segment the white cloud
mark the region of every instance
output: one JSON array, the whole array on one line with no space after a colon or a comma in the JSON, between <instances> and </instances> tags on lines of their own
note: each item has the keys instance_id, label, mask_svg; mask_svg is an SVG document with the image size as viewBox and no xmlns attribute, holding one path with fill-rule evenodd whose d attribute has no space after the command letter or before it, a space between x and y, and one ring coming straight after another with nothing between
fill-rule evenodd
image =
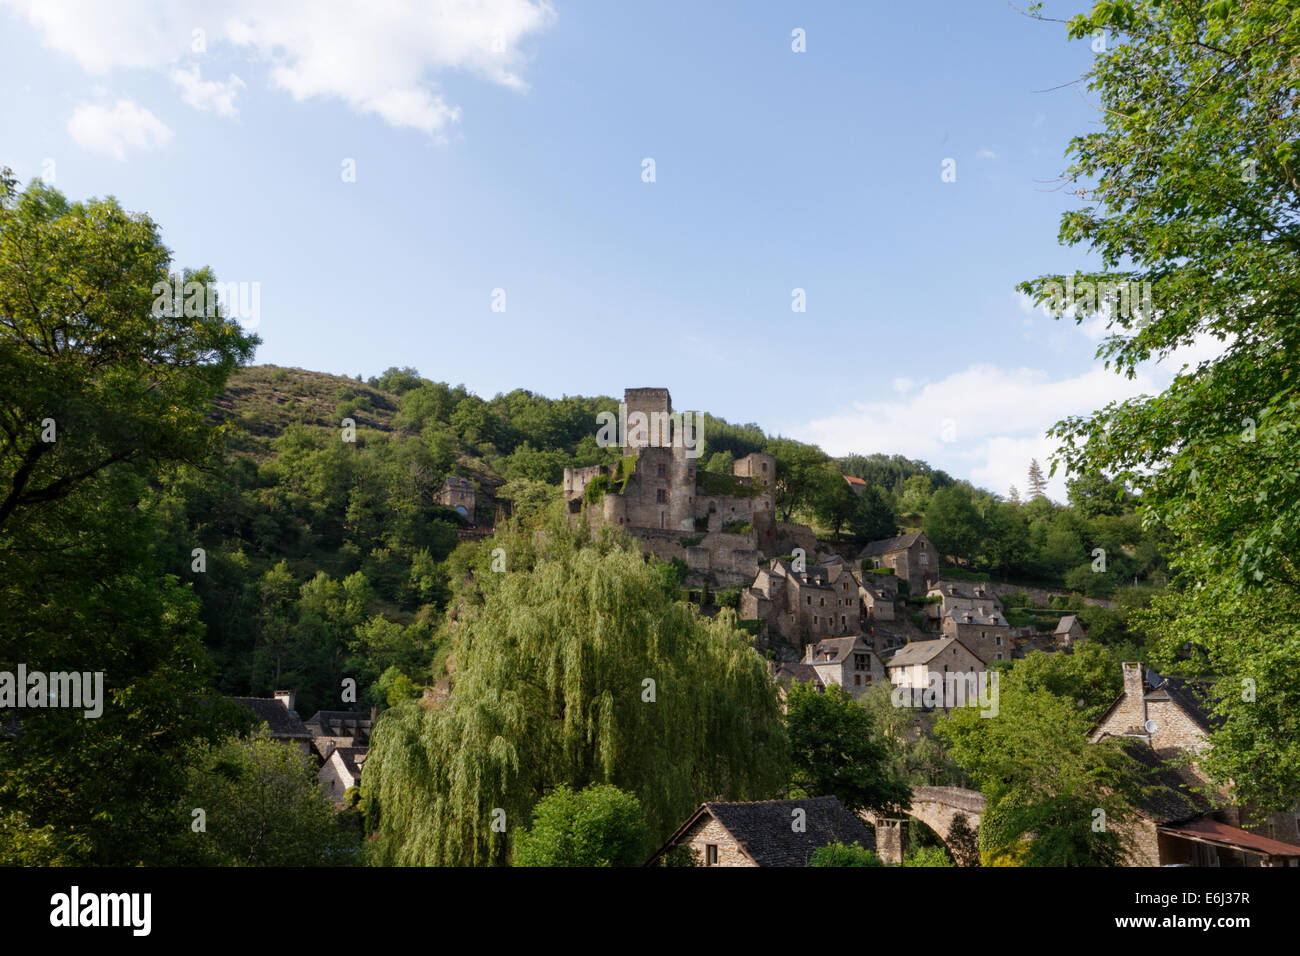
<instances>
[{"instance_id":1,"label":"white cloud","mask_svg":"<svg viewBox=\"0 0 1300 956\"><path fill-rule=\"evenodd\" d=\"M549 0L393 0L380 4L359 5L349 0L282 0L273 4L247 0L121 0L113 4L86 3L75 0L0 0L26 17L39 30L47 47L70 55L88 71L101 74L116 68L153 68L172 73L180 59L190 56L193 30L204 29L209 51L216 42L227 41L251 59L268 65L270 84L301 100L316 97L338 99L359 113L376 115L392 125L435 133L458 121L461 114L434 86L437 74L451 70L465 72L517 91L527 89L522 73L527 59L520 46L525 39L548 28L557 16ZM216 106L222 93L215 91L200 99Z\"/></svg>"},{"instance_id":2,"label":"white cloud","mask_svg":"<svg viewBox=\"0 0 1300 956\"><path fill-rule=\"evenodd\" d=\"M998 158L998 154L993 149L987 148L979 149L976 154L977 158L992 160Z\"/></svg>"},{"instance_id":3,"label":"white cloud","mask_svg":"<svg viewBox=\"0 0 1300 956\"><path fill-rule=\"evenodd\" d=\"M229 118L237 118L239 113L235 100L240 89L244 88L245 84L237 75L231 74L226 82L201 80L200 66L195 65L190 69L175 68L171 74L172 82L181 90L183 102L199 110L214 112L221 116Z\"/></svg>"},{"instance_id":4,"label":"white cloud","mask_svg":"<svg viewBox=\"0 0 1300 956\"><path fill-rule=\"evenodd\" d=\"M880 452L918 458L1005 496L1011 483L1024 490L1025 476L1031 457L1045 464L1055 444L1045 437L1046 428L1066 416L1091 412L1112 401L1158 390L1154 379L1143 374L1132 380L1097 367L1075 377L1054 377L1043 371L1027 368L1003 369L987 364L974 364L897 399L861 402L835 415L812 421L795 432L796 437L816 443L832 455ZM1049 485L1049 496L1065 500L1064 476L1059 474Z\"/></svg>"},{"instance_id":5,"label":"white cloud","mask_svg":"<svg viewBox=\"0 0 1300 956\"><path fill-rule=\"evenodd\" d=\"M86 149L110 155L124 161L128 149L145 150L163 148L173 138L172 131L150 111L122 98L111 109L100 105L82 104L75 109L67 127L74 142Z\"/></svg>"}]
</instances>

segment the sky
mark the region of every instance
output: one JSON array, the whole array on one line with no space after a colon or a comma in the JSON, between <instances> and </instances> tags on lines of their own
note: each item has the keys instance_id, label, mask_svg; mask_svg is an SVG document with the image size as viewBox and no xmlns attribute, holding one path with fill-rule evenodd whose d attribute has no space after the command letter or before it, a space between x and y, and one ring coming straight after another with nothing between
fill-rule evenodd
<instances>
[{"instance_id":1,"label":"sky","mask_svg":"<svg viewBox=\"0 0 1300 956\"><path fill-rule=\"evenodd\" d=\"M1053 319L1014 292L1017 281L1098 265L1085 249L1058 245L1059 216L1078 201L1059 188L1068 142L1100 122L1094 96L1076 81L1095 55L1090 41L1067 42L1064 25L1030 20L1004 0L623 3L569 0L434 0L376 3L232 0L0 0L0 161L25 182L39 176L75 199L110 195L157 221L177 267L211 266L221 281L247 283L248 307L240 319L263 339L256 362L368 377L401 365L488 397L521 387L542 395L620 395L625 387L668 386L678 410L699 410L819 445L830 454L906 454L1003 495L1054 448L1044 430L1059 419L1164 387L1181 364L1215 349L1200 343L1127 380L1094 358L1105 323ZM1083 5L1047 2L1044 13L1064 19ZM1048 494L1066 499L1059 472Z\"/></svg>"}]
</instances>

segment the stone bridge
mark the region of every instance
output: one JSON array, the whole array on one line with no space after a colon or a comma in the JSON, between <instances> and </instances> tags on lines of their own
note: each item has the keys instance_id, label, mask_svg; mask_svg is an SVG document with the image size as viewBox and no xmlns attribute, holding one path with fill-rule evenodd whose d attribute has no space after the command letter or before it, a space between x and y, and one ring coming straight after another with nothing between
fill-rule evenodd
<instances>
[{"instance_id":1,"label":"stone bridge","mask_svg":"<svg viewBox=\"0 0 1300 956\"><path fill-rule=\"evenodd\" d=\"M960 840L963 829L972 835L976 834L985 809L985 797L977 791L953 787L913 787L911 804L905 811L906 817L886 817L867 811L862 812L863 819L875 828L878 855L886 864L899 864L908 849L908 817L923 822L939 836L960 865L970 865L971 840Z\"/></svg>"}]
</instances>

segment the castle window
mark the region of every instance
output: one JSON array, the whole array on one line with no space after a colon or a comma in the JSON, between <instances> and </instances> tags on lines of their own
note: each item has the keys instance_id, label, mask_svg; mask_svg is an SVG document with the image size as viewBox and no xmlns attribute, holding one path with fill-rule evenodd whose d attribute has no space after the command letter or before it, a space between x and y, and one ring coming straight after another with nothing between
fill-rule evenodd
<instances>
[{"instance_id":1,"label":"castle window","mask_svg":"<svg viewBox=\"0 0 1300 956\"><path fill-rule=\"evenodd\" d=\"M656 492L656 503L667 503L667 489L658 489Z\"/></svg>"},{"instance_id":2,"label":"castle window","mask_svg":"<svg viewBox=\"0 0 1300 956\"><path fill-rule=\"evenodd\" d=\"M657 466L657 477L665 477L665 467L662 463Z\"/></svg>"}]
</instances>

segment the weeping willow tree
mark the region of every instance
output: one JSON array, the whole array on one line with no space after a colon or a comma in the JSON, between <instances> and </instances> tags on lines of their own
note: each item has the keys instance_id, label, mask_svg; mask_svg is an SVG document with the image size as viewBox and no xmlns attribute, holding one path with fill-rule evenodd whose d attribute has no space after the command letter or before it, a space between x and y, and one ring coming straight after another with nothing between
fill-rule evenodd
<instances>
[{"instance_id":1,"label":"weeping willow tree","mask_svg":"<svg viewBox=\"0 0 1300 956\"><path fill-rule=\"evenodd\" d=\"M788 746L772 681L730 611L710 621L666 594L655 572L625 538L608 531L596 539L558 523L538 537L508 530L481 549L471 582L460 590L454 626L455 688L444 708L431 710L414 701L386 712L376 727L363 781L373 862L382 865L486 865L507 863L513 834L528 824L531 810L544 795L562 783L577 791L592 783L607 783L637 793L655 839L663 839L703 799L768 799L789 778Z\"/></svg>"}]
</instances>

